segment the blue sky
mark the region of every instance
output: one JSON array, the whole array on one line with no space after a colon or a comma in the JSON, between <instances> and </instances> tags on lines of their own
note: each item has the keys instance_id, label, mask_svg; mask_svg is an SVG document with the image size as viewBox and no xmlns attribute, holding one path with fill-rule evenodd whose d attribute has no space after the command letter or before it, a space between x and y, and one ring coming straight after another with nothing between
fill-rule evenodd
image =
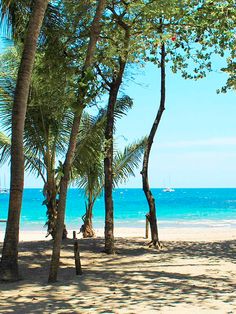
<instances>
[{"instance_id":1,"label":"blue sky","mask_svg":"<svg viewBox=\"0 0 236 314\"><path fill-rule=\"evenodd\" d=\"M171 185L175 187L235 187L236 180L235 176L236 172L236 126L235 122L236 110L236 92L230 92L226 94L217 94L216 90L225 84L227 77L224 73L217 70L208 74L207 78L197 81L185 80L179 75L175 75L168 71L166 89L167 89L166 110L157 133L151 156L150 169L150 182L152 187L159 187L165 185ZM160 86L159 79L159 72L154 65L148 65L136 78L136 83L129 84L126 88L127 93L134 99L134 107L127 117L120 122L118 131L130 140L148 133L157 110L159 103ZM140 186L141 179L137 172L137 177L129 179L128 186ZM218 59L213 68L220 69L224 63Z\"/></svg>"},{"instance_id":2,"label":"blue sky","mask_svg":"<svg viewBox=\"0 0 236 314\"><path fill-rule=\"evenodd\" d=\"M216 58L214 66L216 70L200 81L185 80L179 75L167 71L167 78L166 87L167 91L166 108L152 148L149 172L150 176L150 183L152 187L161 187L170 185L174 187L236 187L236 125L235 121L236 113L236 92L232 92L217 95L216 90L225 84L227 76L218 70L224 65ZM121 147L134 140L148 134L159 105L160 84L159 71L155 66L149 64L143 69L131 70L134 80L128 80L129 71L126 75L123 88L123 92L133 98L134 106L127 116L118 122L116 137ZM42 187L42 182L26 173L25 187ZM135 178L130 178L125 187L141 187L141 177L138 169ZM8 185L9 178L7 166L1 167L1 182L5 174ZM0 41L0 48L4 47Z\"/></svg>"}]
</instances>

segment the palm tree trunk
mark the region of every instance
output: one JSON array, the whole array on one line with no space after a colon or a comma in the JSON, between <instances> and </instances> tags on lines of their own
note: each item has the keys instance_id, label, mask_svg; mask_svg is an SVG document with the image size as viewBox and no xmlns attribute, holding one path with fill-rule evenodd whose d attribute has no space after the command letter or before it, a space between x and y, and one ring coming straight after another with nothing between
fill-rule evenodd
<instances>
[{"instance_id":1,"label":"palm tree trunk","mask_svg":"<svg viewBox=\"0 0 236 314\"><path fill-rule=\"evenodd\" d=\"M82 112L84 108L84 104L83 102L86 95L86 91L81 91L81 94L79 91L78 106L78 110L74 117L70 140L66 157L63 168L63 176L60 183L60 195L59 199L57 220L56 229L56 234L55 239L53 245L53 249L51 261L48 282L51 283L56 282L57 278L57 274L59 265L61 244L64 226L65 211L67 191L69 182L70 172L75 153L77 140ZM86 75L86 71L91 67L96 47L96 44L100 35L101 27L100 21L102 17L105 8L106 2L105 0L99 0L98 3L94 19L92 23L90 35L90 39L86 55L86 58L82 73L82 79Z\"/></svg>"},{"instance_id":2,"label":"palm tree trunk","mask_svg":"<svg viewBox=\"0 0 236 314\"><path fill-rule=\"evenodd\" d=\"M29 25L26 35L22 57L17 80L12 113L12 130L11 153L11 172L10 195L8 217L1 261L1 278L4 280L19 280L18 263L18 253L19 231L20 214L21 210L23 189L24 187L24 164L23 141L23 136L27 104L29 90L37 46L37 42L43 20L48 3L48 0L39 0L34 3L32 14L30 18Z\"/></svg>"},{"instance_id":3,"label":"palm tree trunk","mask_svg":"<svg viewBox=\"0 0 236 314\"><path fill-rule=\"evenodd\" d=\"M165 54L166 56L164 42L161 48L161 96L159 109L153 124L147 141L147 145L145 150L143 162L143 167L141 173L142 174L143 188L149 207L149 212L147 215L150 224L151 234L151 243L155 246L161 246L159 241L157 224L155 200L150 189L148 177L148 173L149 159L150 154L154 138L158 127L163 113L165 109Z\"/></svg>"},{"instance_id":4,"label":"palm tree trunk","mask_svg":"<svg viewBox=\"0 0 236 314\"><path fill-rule=\"evenodd\" d=\"M52 160L51 161L51 156L48 156L47 161L47 181L44 188L44 195L46 198L45 202L47 207L47 213L48 221L46 222L47 228L47 236L51 235L54 240L56 233L56 226L58 207L58 201L57 197L58 193L58 188L56 183L55 172L54 170L55 166L55 162L52 162L56 159L52 156ZM66 226L64 226L64 230L63 232L62 239L66 239L67 237L67 233Z\"/></svg>"},{"instance_id":5,"label":"palm tree trunk","mask_svg":"<svg viewBox=\"0 0 236 314\"><path fill-rule=\"evenodd\" d=\"M45 202L47 207L47 215L48 219L46 223L47 227L47 236L51 235L54 240L56 227L57 209L57 190L54 171L51 173L47 168L47 181L44 187L44 195L46 198Z\"/></svg>"},{"instance_id":6,"label":"palm tree trunk","mask_svg":"<svg viewBox=\"0 0 236 314\"><path fill-rule=\"evenodd\" d=\"M95 234L92 223L92 213L93 209L94 201L92 197L92 194L89 195L88 203L86 207L86 212L83 218L84 223L82 228L83 238L90 238L95 236Z\"/></svg>"}]
</instances>

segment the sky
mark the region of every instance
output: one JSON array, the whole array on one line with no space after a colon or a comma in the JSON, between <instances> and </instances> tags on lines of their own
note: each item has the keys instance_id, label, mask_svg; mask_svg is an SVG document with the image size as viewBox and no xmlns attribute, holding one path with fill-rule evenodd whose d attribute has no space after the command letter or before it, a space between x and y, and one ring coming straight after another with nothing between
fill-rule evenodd
<instances>
[{"instance_id":1,"label":"sky","mask_svg":"<svg viewBox=\"0 0 236 314\"><path fill-rule=\"evenodd\" d=\"M232 91L225 94L217 94L216 90L226 83L227 75L219 70L223 65L222 61L216 58L214 66L215 71L208 74L207 78L197 81L183 79L179 74L172 74L168 69L166 80L166 109L157 132L152 149L149 170L149 180L152 188L170 186L176 188L191 188L210 187L214 188L229 187L236 187L236 93ZM159 106L160 86L160 71L153 65L149 64L144 68L127 71L123 86L122 91L133 99L134 105L128 114L117 123L116 139L122 149L125 145L148 134ZM126 184L121 185L121 187L134 188L141 188L142 183L140 172L142 164L136 172L136 176L130 178ZM42 181L26 173L25 180L25 187L43 187ZM9 166L1 166L0 177L2 186L5 177L6 185L9 185ZM0 52L4 47L3 41L0 40Z\"/></svg>"}]
</instances>

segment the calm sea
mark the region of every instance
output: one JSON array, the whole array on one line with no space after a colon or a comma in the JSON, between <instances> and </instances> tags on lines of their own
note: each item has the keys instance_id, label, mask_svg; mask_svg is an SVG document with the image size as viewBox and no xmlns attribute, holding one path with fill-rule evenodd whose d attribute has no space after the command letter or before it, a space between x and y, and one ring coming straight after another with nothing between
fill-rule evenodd
<instances>
[{"instance_id":1,"label":"calm sea","mask_svg":"<svg viewBox=\"0 0 236 314\"><path fill-rule=\"evenodd\" d=\"M159 189L153 189L153 193L156 199L157 213L160 227L230 227L236 227L236 189L177 189L171 193L166 193ZM144 227L145 223L145 215L148 210L147 202L141 189L114 189L115 223L115 227ZM43 196L40 189L25 189L24 194L21 221L21 228L28 230L43 230L46 218L46 207L42 206ZM81 225L81 217L85 211L85 202L83 190L74 189L70 189L68 194L66 216L66 223L68 228L79 228ZM95 204L94 211L94 228L104 227L104 200L102 195ZM8 201L9 195L0 194L0 219L6 219L7 215ZM5 229L5 224L1 223L0 230Z\"/></svg>"}]
</instances>

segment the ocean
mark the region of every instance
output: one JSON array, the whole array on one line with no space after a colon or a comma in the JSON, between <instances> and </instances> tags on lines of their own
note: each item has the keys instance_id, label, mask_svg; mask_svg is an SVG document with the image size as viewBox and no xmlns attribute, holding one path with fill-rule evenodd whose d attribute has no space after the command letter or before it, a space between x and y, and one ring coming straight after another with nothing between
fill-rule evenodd
<instances>
[{"instance_id":1,"label":"ocean","mask_svg":"<svg viewBox=\"0 0 236 314\"><path fill-rule=\"evenodd\" d=\"M187 227L197 228L204 227L226 227L231 228L236 227L236 189L210 189L177 189L171 193L166 193L159 189L152 189L156 202L158 225L163 228L170 227L176 227L180 228ZM115 220L115 227L145 227L145 215L148 211L148 206L144 195L142 189L114 189L114 196ZM44 226L46 219L46 207L42 205L43 199L42 191L39 189L25 189L24 193L21 220L21 230L47 230ZM67 200L66 217L66 224L68 229L73 229L78 230L82 223L81 218L85 211L85 202L83 190L75 189L69 189ZM100 228L104 226L104 199L102 195L96 202L94 208L94 228ZM4 194L0 194L0 219L6 219L7 215L8 201L9 195ZM5 229L5 223L0 223L0 230Z\"/></svg>"}]
</instances>

